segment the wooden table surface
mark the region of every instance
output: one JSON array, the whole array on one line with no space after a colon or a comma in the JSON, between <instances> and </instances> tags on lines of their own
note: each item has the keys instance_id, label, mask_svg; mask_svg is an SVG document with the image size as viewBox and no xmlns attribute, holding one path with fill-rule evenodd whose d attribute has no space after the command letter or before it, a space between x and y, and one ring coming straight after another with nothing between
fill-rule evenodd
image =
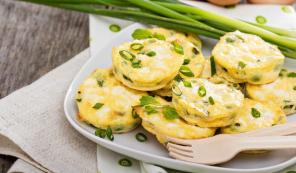
<instances>
[{"instance_id":1,"label":"wooden table surface","mask_svg":"<svg viewBox=\"0 0 296 173\"><path fill-rule=\"evenodd\" d=\"M41 6L16 1L0 0L0 99L6 96L10 93L22 87L31 83L54 68L58 66L66 61L89 46L88 20L88 16L84 14L72 12ZM5 173L8 169L15 159L7 156L0 156L0 173Z\"/></svg>"}]
</instances>

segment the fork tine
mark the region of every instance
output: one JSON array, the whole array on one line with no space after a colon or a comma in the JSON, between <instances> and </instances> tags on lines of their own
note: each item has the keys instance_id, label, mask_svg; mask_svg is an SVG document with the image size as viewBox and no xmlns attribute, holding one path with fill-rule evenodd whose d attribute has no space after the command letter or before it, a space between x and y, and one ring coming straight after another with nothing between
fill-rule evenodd
<instances>
[{"instance_id":1,"label":"fork tine","mask_svg":"<svg viewBox=\"0 0 296 173\"><path fill-rule=\"evenodd\" d=\"M167 137L167 141L173 143L182 145L186 145L191 146L191 140L177 139L178 138Z\"/></svg>"},{"instance_id":2,"label":"fork tine","mask_svg":"<svg viewBox=\"0 0 296 173\"><path fill-rule=\"evenodd\" d=\"M169 155L174 158L180 160L191 162L195 162L193 160L193 158L184 156L173 152L169 152Z\"/></svg>"},{"instance_id":3,"label":"fork tine","mask_svg":"<svg viewBox=\"0 0 296 173\"><path fill-rule=\"evenodd\" d=\"M190 146L184 146L176 144L170 143L168 143L167 146L169 148L173 148L178 149L184 151L193 152L192 147Z\"/></svg>"},{"instance_id":4,"label":"fork tine","mask_svg":"<svg viewBox=\"0 0 296 173\"><path fill-rule=\"evenodd\" d=\"M169 152L172 152L183 156L192 158L193 157L193 153L191 152L184 151L173 148L169 148Z\"/></svg>"}]
</instances>

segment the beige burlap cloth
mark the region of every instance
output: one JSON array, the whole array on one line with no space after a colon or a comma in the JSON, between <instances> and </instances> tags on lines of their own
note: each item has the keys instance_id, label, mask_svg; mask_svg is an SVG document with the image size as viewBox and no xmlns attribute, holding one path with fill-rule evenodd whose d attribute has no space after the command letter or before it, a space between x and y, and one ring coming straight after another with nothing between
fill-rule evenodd
<instances>
[{"instance_id":1,"label":"beige burlap cloth","mask_svg":"<svg viewBox=\"0 0 296 173\"><path fill-rule=\"evenodd\" d=\"M93 173L97 172L96 163L96 145L77 133L66 120L63 109L63 102L66 91L76 73L77 73L81 66L89 57L89 50L87 49L73 58L69 61L48 73L33 83L19 90L0 100L0 154L11 155L21 159L17 161L15 165L11 168L10 172L23 172L28 173L34 172L77 173ZM35 168L27 166L32 164Z\"/></svg>"}]
</instances>

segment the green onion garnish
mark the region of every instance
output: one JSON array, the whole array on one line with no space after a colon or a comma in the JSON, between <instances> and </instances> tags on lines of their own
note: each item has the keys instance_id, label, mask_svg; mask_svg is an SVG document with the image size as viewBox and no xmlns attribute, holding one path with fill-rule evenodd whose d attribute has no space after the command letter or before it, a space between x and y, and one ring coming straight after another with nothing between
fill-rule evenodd
<instances>
[{"instance_id":1,"label":"green onion garnish","mask_svg":"<svg viewBox=\"0 0 296 173\"><path fill-rule=\"evenodd\" d=\"M174 51L179 54L183 55L184 53L183 47L178 43L176 41L172 43L173 45Z\"/></svg>"},{"instance_id":2,"label":"green onion garnish","mask_svg":"<svg viewBox=\"0 0 296 173\"><path fill-rule=\"evenodd\" d=\"M97 80L97 84L101 87L103 86L104 82L104 80Z\"/></svg>"},{"instance_id":3,"label":"green onion garnish","mask_svg":"<svg viewBox=\"0 0 296 173\"><path fill-rule=\"evenodd\" d=\"M132 107L132 117L135 119L139 118L139 116L136 111L134 107Z\"/></svg>"},{"instance_id":4,"label":"green onion garnish","mask_svg":"<svg viewBox=\"0 0 296 173\"><path fill-rule=\"evenodd\" d=\"M179 74L175 76L177 77L174 78L175 81L179 82L183 80L183 79Z\"/></svg>"},{"instance_id":5,"label":"green onion garnish","mask_svg":"<svg viewBox=\"0 0 296 173\"><path fill-rule=\"evenodd\" d=\"M130 45L130 48L133 50L140 50L144 47L143 44L139 43L134 43Z\"/></svg>"},{"instance_id":6,"label":"green onion garnish","mask_svg":"<svg viewBox=\"0 0 296 173\"><path fill-rule=\"evenodd\" d=\"M240 61L239 61L238 65L240 69L242 69L246 67L246 64L244 62Z\"/></svg>"},{"instance_id":7,"label":"green onion garnish","mask_svg":"<svg viewBox=\"0 0 296 173\"><path fill-rule=\"evenodd\" d=\"M152 36L155 38L159 40L166 40L166 37L165 36L161 34L156 33Z\"/></svg>"},{"instance_id":8,"label":"green onion garnish","mask_svg":"<svg viewBox=\"0 0 296 173\"><path fill-rule=\"evenodd\" d=\"M140 104L141 106L152 105L159 105L159 103L154 97L150 96L142 96L140 99Z\"/></svg>"},{"instance_id":9,"label":"green onion garnish","mask_svg":"<svg viewBox=\"0 0 296 173\"><path fill-rule=\"evenodd\" d=\"M135 55L134 55L128 51L124 50L120 50L122 51L119 51L120 56L125 59L129 61L133 60L135 57Z\"/></svg>"},{"instance_id":10,"label":"green onion garnish","mask_svg":"<svg viewBox=\"0 0 296 173\"><path fill-rule=\"evenodd\" d=\"M77 102L81 102L83 100L81 99L76 99Z\"/></svg>"},{"instance_id":11,"label":"green onion garnish","mask_svg":"<svg viewBox=\"0 0 296 173\"><path fill-rule=\"evenodd\" d=\"M172 92L177 96L181 96L182 95L182 91L180 89L177 85L173 84L172 88Z\"/></svg>"},{"instance_id":12,"label":"green onion garnish","mask_svg":"<svg viewBox=\"0 0 296 173\"><path fill-rule=\"evenodd\" d=\"M198 55L200 53L198 49L194 47L193 46L192 51L195 55Z\"/></svg>"},{"instance_id":13,"label":"green onion garnish","mask_svg":"<svg viewBox=\"0 0 296 173\"><path fill-rule=\"evenodd\" d=\"M105 104L100 103L96 103L93 107L93 108L98 110L99 109Z\"/></svg>"},{"instance_id":14,"label":"green onion garnish","mask_svg":"<svg viewBox=\"0 0 296 173\"><path fill-rule=\"evenodd\" d=\"M204 86L200 86L198 90L198 94L201 98L202 97L206 96L206 90Z\"/></svg>"},{"instance_id":15,"label":"green onion garnish","mask_svg":"<svg viewBox=\"0 0 296 173\"><path fill-rule=\"evenodd\" d=\"M150 51L146 53L147 56L152 57L156 55L156 52L152 51Z\"/></svg>"},{"instance_id":16,"label":"green onion garnish","mask_svg":"<svg viewBox=\"0 0 296 173\"><path fill-rule=\"evenodd\" d=\"M146 114L151 114L159 112L154 108L156 107L151 105L148 105L144 106L145 113L146 112L148 113Z\"/></svg>"},{"instance_id":17,"label":"green onion garnish","mask_svg":"<svg viewBox=\"0 0 296 173\"><path fill-rule=\"evenodd\" d=\"M188 65L190 63L190 59L184 59L183 64L184 65Z\"/></svg>"},{"instance_id":18,"label":"green onion garnish","mask_svg":"<svg viewBox=\"0 0 296 173\"><path fill-rule=\"evenodd\" d=\"M257 16L256 19L257 23L260 24L266 24L267 23L267 19L265 17L261 16Z\"/></svg>"},{"instance_id":19,"label":"green onion garnish","mask_svg":"<svg viewBox=\"0 0 296 173\"><path fill-rule=\"evenodd\" d=\"M296 86L294 86L293 89L294 90L296 91Z\"/></svg>"},{"instance_id":20,"label":"green onion garnish","mask_svg":"<svg viewBox=\"0 0 296 173\"><path fill-rule=\"evenodd\" d=\"M261 77L257 75L255 75L250 79L254 82L259 82L261 79Z\"/></svg>"},{"instance_id":21,"label":"green onion garnish","mask_svg":"<svg viewBox=\"0 0 296 173\"><path fill-rule=\"evenodd\" d=\"M287 77L295 78L296 77L296 73L295 72L291 72L289 73L288 73Z\"/></svg>"},{"instance_id":22,"label":"green onion garnish","mask_svg":"<svg viewBox=\"0 0 296 173\"><path fill-rule=\"evenodd\" d=\"M127 158L122 158L124 159L120 159L118 162L119 165L126 167L131 167L132 166L132 162L128 159Z\"/></svg>"},{"instance_id":23,"label":"green onion garnish","mask_svg":"<svg viewBox=\"0 0 296 173\"><path fill-rule=\"evenodd\" d=\"M132 60L131 64L132 62L132 67L135 68L141 68L142 67L141 64L141 60L136 59Z\"/></svg>"},{"instance_id":24,"label":"green onion garnish","mask_svg":"<svg viewBox=\"0 0 296 173\"><path fill-rule=\"evenodd\" d=\"M176 110L176 109L170 106L164 106L162 110L162 112L164 116L167 120L171 120L175 119L179 117L179 115Z\"/></svg>"},{"instance_id":25,"label":"green onion garnish","mask_svg":"<svg viewBox=\"0 0 296 173\"><path fill-rule=\"evenodd\" d=\"M209 102L212 106L213 105L215 104L214 100L212 96L210 96L209 98Z\"/></svg>"},{"instance_id":26,"label":"green onion garnish","mask_svg":"<svg viewBox=\"0 0 296 173\"><path fill-rule=\"evenodd\" d=\"M282 76L287 72L287 69L281 69L281 72L280 70L279 76L283 77Z\"/></svg>"},{"instance_id":27,"label":"green onion garnish","mask_svg":"<svg viewBox=\"0 0 296 173\"><path fill-rule=\"evenodd\" d=\"M106 135L109 140L112 141L114 140L114 138L112 130L110 126L109 125L106 131Z\"/></svg>"},{"instance_id":28,"label":"green onion garnish","mask_svg":"<svg viewBox=\"0 0 296 173\"><path fill-rule=\"evenodd\" d=\"M121 28L119 25L113 24L109 26L110 31L114 32L118 32L122 29Z\"/></svg>"},{"instance_id":29,"label":"green onion garnish","mask_svg":"<svg viewBox=\"0 0 296 173\"><path fill-rule=\"evenodd\" d=\"M190 68L186 66L182 65L180 68L179 72L180 70L180 74L181 73L186 76L189 77L194 77L194 75Z\"/></svg>"},{"instance_id":30,"label":"green onion garnish","mask_svg":"<svg viewBox=\"0 0 296 173\"><path fill-rule=\"evenodd\" d=\"M103 129L98 128L97 130L96 128L95 135L101 138L105 138L106 136L106 131L107 130Z\"/></svg>"},{"instance_id":31,"label":"green onion garnish","mask_svg":"<svg viewBox=\"0 0 296 173\"><path fill-rule=\"evenodd\" d=\"M235 39L228 37L227 36L226 41L227 43L231 43L235 42Z\"/></svg>"},{"instance_id":32,"label":"green onion garnish","mask_svg":"<svg viewBox=\"0 0 296 173\"><path fill-rule=\"evenodd\" d=\"M251 108L251 113L254 118L259 118L261 114L256 108Z\"/></svg>"},{"instance_id":33,"label":"green onion garnish","mask_svg":"<svg viewBox=\"0 0 296 173\"><path fill-rule=\"evenodd\" d=\"M190 87L192 87L191 82L187 81L183 81L183 85L186 87L192 88Z\"/></svg>"},{"instance_id":34,"label":"green onion garnish","mask_svg":"<svg viewBox=\"0 0 296 173\"><path fill-rule=\"evenodd\" d=\"M139 142L143 142L147 141L148 138L147 137L144 133L138 132L140 133L137 133L135 137L136 137L136 138Z\"/></svg>"},{"instance_id":35,"label":"green onion garnish","mask_svg":"<svg viewBox=\"0 0 296 173\"><path fill-rule=\"evenodd\" d=\"M137 29L132 33L132 37L135 39L139 40L143 39L152 38L152 34L149 30L145 29Z\"/></svg>"},{"instance_id":36,"label":"green onion garnish","mask_svg":"<svg viewBox=\"0 0 296 173\"><path fill-rule=\"evenodd\" d=\"M211 72L211 76L214 76L216 74L217 70L216 71L216 66L214 58L214 56L211 56L210 58Z\"/></svg>"}]
</instances>

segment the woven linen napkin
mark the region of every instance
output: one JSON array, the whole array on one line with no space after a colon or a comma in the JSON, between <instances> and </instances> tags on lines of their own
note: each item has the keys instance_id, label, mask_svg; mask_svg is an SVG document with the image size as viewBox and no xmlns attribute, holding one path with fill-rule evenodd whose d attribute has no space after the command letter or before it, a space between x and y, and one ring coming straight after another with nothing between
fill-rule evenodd
<instances>
[{"instance_id":1,"label":"woven linen napkin","mask_svg":"<svg viewBox=\"0 0 296 173\"><path fill-rule=\"evenodd\" d=\"M19 90L0 100L0 154L5 154L14 156L34 166L44 172L67 173L87 173L96 172L96 145L82 136L74 130L66 120L63 109L63 102L66 91L75 74L77 73L81 66L89 57L89 50L87 49L64 64L45 75L30 85ZM18 160L18 167L13 167L17 169L24 167L24 164ZM33 168L27 167L26 173L32 172Z\"/></svg>"}]
</instances>

